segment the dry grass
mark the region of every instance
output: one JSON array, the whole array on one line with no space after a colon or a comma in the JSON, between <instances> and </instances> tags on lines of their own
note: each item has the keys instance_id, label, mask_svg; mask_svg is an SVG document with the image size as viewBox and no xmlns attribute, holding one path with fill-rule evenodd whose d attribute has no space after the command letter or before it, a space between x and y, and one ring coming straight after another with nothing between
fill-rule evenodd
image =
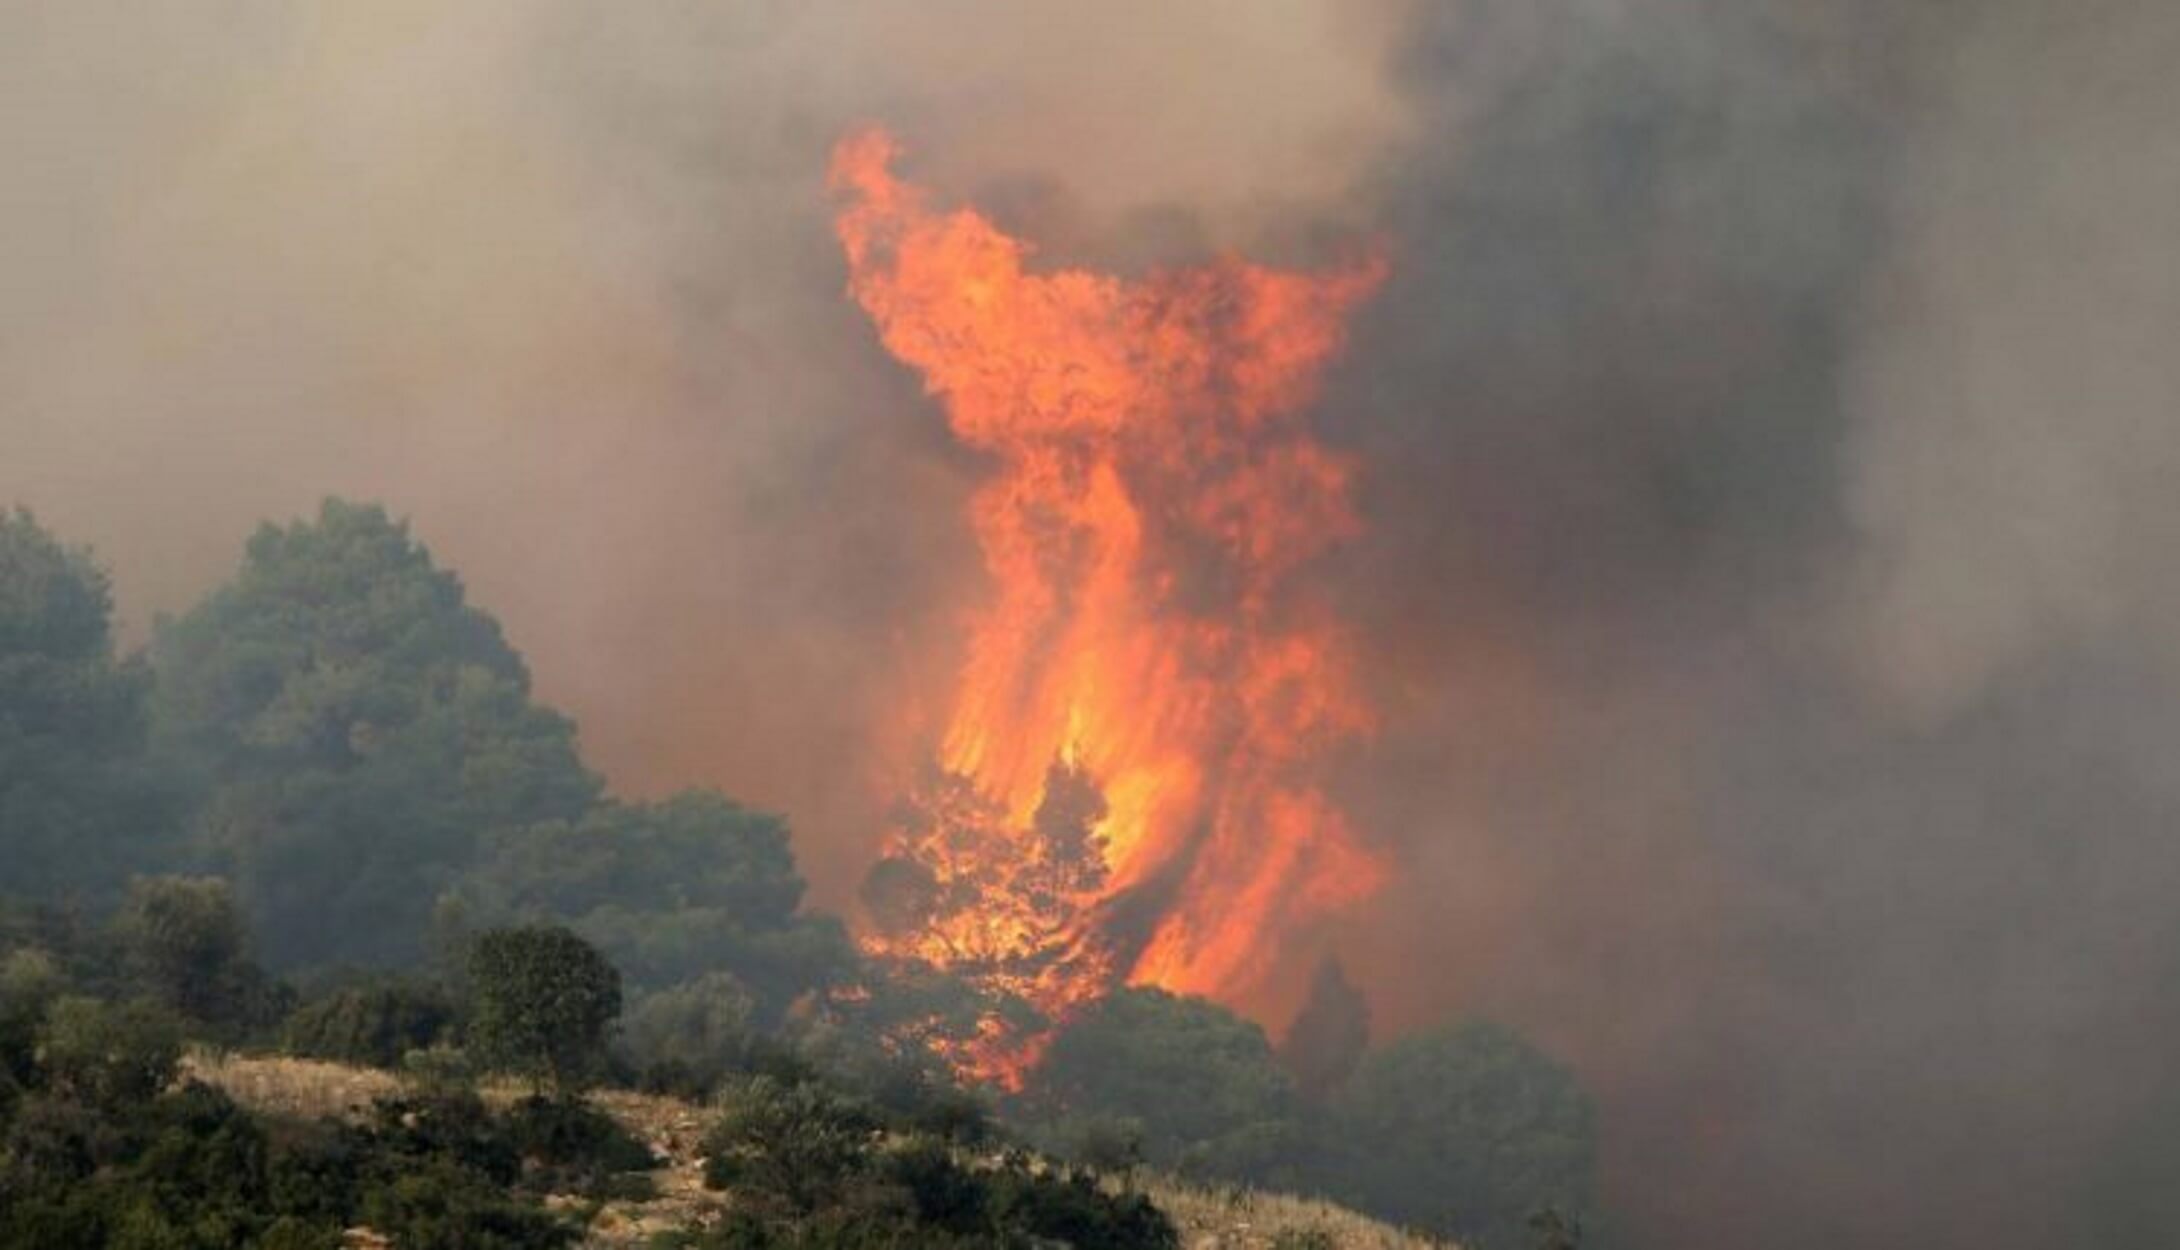
<instances>
[{"instance_id":1,"label":"dry grass","mask_svg":"<svg viewBox=\"0 0 2180 1250\"><path fill-rule=\"evenodd\" d=\"M1282 1233L1324 1232L1339 1250L1452 1250L1449 1244L1411 1235L1324 1201L1239 1188L1206 1189L1154 1174L1143 1178L1144 1191L1180 1228L1184 1250L1272 1250ZM585 1245L598 1247L642 1247L656 1234L711 1220L727 1206L724 1197L703 1187L700 1141L712 1113L679 1100L607 1090L593 1096L594 1103L627 1126L664 1161L652 1174L657 1196L647 1202L608 1202L591 1220ZM198 1051L185 1059L186 1074L219 1087L244 1106L263 1113L303 1117L359 1118L375 1099L400 1092L404 1081L393 1073L283 1056L249 1056ZM522 1093L517 1085L486 1086L486 1099L504 1105Z\"/></svg>"},{"instance_id":2,"label":"dry grass","mask_svg":"<svg viewBox=\"0 0 2180 1250\"><path fill-rule=\"evenodd\" d=\"M1451 1244L1408 1233L1328 1202L1237 1187L1205 1188L1154 1174L1143 1185L1151 1200L1177 1224L1185 1250L1271 1250L1282 1234L1303 1235L1319 1231L1329 1236L1331 1245L1346 1250L1456 1250Z\"/></svg>"},{"instance_id":3,"label":"dry grass","mask_svg":"<svg viewBox=\"0 0 2180 1250\"><path fill-rule=\"evenodd\" d=\"M261 1057L196 1050L184 1057L184 1075L218 1087L243 1106L262 1113L303 1118L331 1117L353 1119L368 1111L374 1100L400 1091L402 1081L390 1072L285 1056Z\"/></svg>"}]
</instances>

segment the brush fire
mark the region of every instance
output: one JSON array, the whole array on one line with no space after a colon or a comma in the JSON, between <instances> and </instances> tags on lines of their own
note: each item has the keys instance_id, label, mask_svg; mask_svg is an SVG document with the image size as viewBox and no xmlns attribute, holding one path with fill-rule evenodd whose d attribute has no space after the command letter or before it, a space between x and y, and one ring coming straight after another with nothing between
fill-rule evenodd
<instances>
[{"instance_id":1,"label":"brush fire","mask_svg":"<svg viewBox=\"0 0 2180 1250\"><path fill-rule=\"evenodd\" d=\"M864 890L874 954L925 961L1029 1006L1053 1024L1119 983L1144 984L1236 1002L1265 974L1283 933L1371 894L1384 870L1326 792L1325 769L1334 750L1369 732L1373 718L1353 679L1347 632L1309 572L1359 528L1351 497L1356 464L1314 439L1303 417L1354 309L1384 277L1375 256L1319 272L1282 272L1230 257L1133 279L1032 264L1033 249L972 209L944 209L894 172L897 144L870 130L838 144L830 172L852 293L893 355L920 374L958 440L986 457L987 473L969 508L989 590L968 616L966 659L926 775L904 798ZM954 1057L974 1076L1014 1086L1038 1057L1043 1031L998 1022Z\"/></svg>"}]
</instances>

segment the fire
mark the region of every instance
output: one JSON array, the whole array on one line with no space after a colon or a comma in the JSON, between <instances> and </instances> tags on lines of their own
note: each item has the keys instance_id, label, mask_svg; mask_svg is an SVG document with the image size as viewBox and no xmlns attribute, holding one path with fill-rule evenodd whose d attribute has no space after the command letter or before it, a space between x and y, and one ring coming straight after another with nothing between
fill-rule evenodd
<instances>
[{"instance_id":1,"label":"fire","mask_svg":"<svg viewBox=\"0 0 2180 1250\"><path fill-rule=\"evenodd\" d=\"M839 144L830 171L852 291L893 355L920 372L960 441L990 456L990 476L973 498L970 518L993 589L970 621L967 658L930 778L912 793L865 890L876 928L870 948L955 970L1059 1019L1122 980L1233 1000L1261 976L1287 926L1370 893L1382 871L1322 788L1327 753L1370 728L1338 621L1300 574L1359 528L1350 500L1354 464L1313 439L1300 418L1356 304L1383 278L1377 259L1319 273L1284 273L1231 258L1130 281L1078 269L1031 270L1029 247L972 210L941 211L891 171L896 145L872 131ZM974 1070L1011 1083L1036 1053L1035 1040L994 1025L965 1056Z\"/></svg>"}]
</instances>

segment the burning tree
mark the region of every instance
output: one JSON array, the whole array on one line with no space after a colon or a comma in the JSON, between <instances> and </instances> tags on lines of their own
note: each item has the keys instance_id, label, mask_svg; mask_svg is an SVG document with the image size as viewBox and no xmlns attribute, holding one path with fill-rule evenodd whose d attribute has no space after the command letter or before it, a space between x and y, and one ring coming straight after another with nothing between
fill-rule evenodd
<instances>
[{"instance_id":1,"label":"burning tree","mask_svg":"<svg viewBox=\"0 0 2180 1250\"><path fill-rule=\"evenodd\" d=\"M875 131L842 142L831 169L852 290L891 352L921 373L958 439L991 456L992 472L970 507L992 594L971 619L967 659L931 777L906 800L866 891L877 953L931 961L1063 1017L1121 980L1232 998L1261 976L1285 925L1369 893L1380 871L1322 787L1327 754L1368 727L1339 622L1301 573L1359 527L1348 497L1355 466L1313 438L1301 416L1355 306L1383 277L1375 258L1320 273L1284 273L1231 258L1129 281L1078 269L1032 272L1027 247L972 210L941 212L891 172L894 143ZM976 1060L987 1076L1017 1075L1026 1053L995 1040Z\"/></svg>"}]
</instances>

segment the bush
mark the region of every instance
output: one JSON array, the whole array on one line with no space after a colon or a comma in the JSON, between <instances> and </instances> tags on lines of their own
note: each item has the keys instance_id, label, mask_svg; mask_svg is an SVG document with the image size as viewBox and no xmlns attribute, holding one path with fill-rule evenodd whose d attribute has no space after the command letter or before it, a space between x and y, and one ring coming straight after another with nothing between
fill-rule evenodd
<instances>
[{"instance_id":1,"label":"bush","mask_svg":"<svg viewBox=\"0 0 2180 1250\"><path fill-rule=\"evenodd\" d=\"M38 1038L49 1005L58 995L62 979L53 960L41 950L26 948L13 951L0 960L0 1109L8 1103L6 1091L27 1086L37 1081L36 1053Z\"/></svg>"},{"instance_id":2,"label":"bush","mask_svg":"<svg viewBox=\"0 0 2180 1250\"><path fill-rule=\"evenodd\" d=\"M410 1051L430 1048L452 1033L456 1019L455 1004L442 988L424 982L390 979L338 990L303 1004L290 1014L282 1029L282 1048L296 1055L383 1068L397 1068Z\"/></svg>"},{"instance_id":3,"label":"bush","mask_svg":"<svg viewBox=\"0 0 2180 1250\"><path fill-rule=\"evenodd\" d=\"M1015 1158L994 1173L988 1205L992 1222L1002 1229L1017 1230L1034 1238L1060 1241L1075 1246L1106 1246L1131 1250L1171 1250L1179 1245L1179 1234L1169 1219L1139 1192L1108 1193L1091 1175L1083 1172L1038 1172Z\"/></svg>"},{"instance_id":4,"label":"bush","mask_svg":"<svg viewBox=\"0 0 2180 1250\"><path fill-rule=\"evenodd\" d=\"M1335 1135L1349 1156L1331 1179L1335 1195L1367 1209L1486 1247L1516 1247L1529 1242L1528 1217L1537 1210L1552 1209L1563 1222L1578 1222L1592 1207L1595 1160L1594 1111L1572 1073L1506 1028L1483 1022L1473 1022L1403 1040L1366 1058L1336 1104Z\"/></svg>"},{"instance_id":5,"label":"bush","mask_svg":"<svg viewBox=\"0 0 2180 1250\"><path fill-rule=\"evenodd\" d=\"M278 1017L282 992L248 956L246 923L228 884L219 878L170 876L132 879L125 902L114 923L128 967L142 991L175 1012L226 1039L237 1038Z\"/></svg>"},{"instance_id":6,"label":"bush","mask_svg":"<svg viewBox=\"0 0 2180 1250\"><path fill-rule=\"evenodd\" d=\"M404 1250L559 1250L576 1242L581 1230L546 1210L510 1199L501 1189L477 1183L477 1178L445 1160L431 1159L394 1176L366 1193L360 1207L360 1219Z\"/></svg>"},{"instance_id":7,"label":"bush","mask_svg":"<svg viewBox=\"0 0 2180 1250\"><path fill-rule=\"evenodd\" d=\"M654 1092L673 1094L701 1102L728 1076L749 1066L758 1040L750 1022L755 1004L749 992L729 973L712 973L683 985L643 996L623 1019L620 1050L642 1086Z\"/></svg>"},{"instance_id":8,"label":"bush","mask_svg":"<svg viewBox=\"0 0 2180 1250\"><path fill-rule=\"evenodd\" d=\"M1031 1075L1023 1106L1042 1127L1040 1139L1058 1147L1060 1133L1090 1118L1133 1121L1140 1128L1143 1153L1151 1163L1199 1174L1260 1181L1273 1179L1300 1152L1301 1140L1293 1087L1259 1027L1204 999L1179 997L1150 987L1118 990L1092 1006L1058 1033L1044 1063Z\"/></svg>"},{"instance_id":9,"label":"bush","mask_svg":"<svg viewBox=\"0 0 2180 1250\"><path fill-rule=\"evenodd\" d=\"M548 926L490 930L476 938L469 965L474 1011L469 1034L473 1050L490 1066L529 1077L534 1086L569 1092L581 1089L606 1068L608 1029L621 1010L620 976L598 951L568 929Z\"/></svg>"},{"instance_id":10,"label":"bush","mask_svg":"<svg viewBox=\"0 0 2180 1250\"><path fill-rule=\"evenodd\" d=\"M502 1117L507 1140L524 1162L526 1180L533 1188L550 1192L575 1192L594 1197L628 1194L631 1186L616 1179L622 1174L646 1172L658 1163L651 1150L614 1119L579 1099L531 1097L518 1101Z\"/></svg>"},{"instance_id":11,"label":"bush","mask_svg":"<svg viewBox=\"0 0 2180 1250\"><path fill-rule=\"evenodd\" d=\"M1168 1250L1179 1243L1174 1226L1139 1193L1110 1194L1089 1172L1040 1170L1015 1151L993 1166L966 1165L947 1139L913 1131L887 1144L881 1134L881 1119L868 1104L813 1083L787 1085L760 1077L740 1092L705 1141L707 1185L735 1188L740 1217L698 1240L704 1247L773 1247L953 1245L998 1247L1056 1243L1128 1250Z\"/></svg>"},{"instance_id":12,"label":"bush","mask_svg":"<svg viewBox=\"0 0 2180 1250\"><path fill-rule=\"evenodd\" d=\"M56 1000L47 1014L42 1033L42 1065L46 1079L57 1088L99 1108L114 1109L151 1100L174 1079L182 1050L179 1024L161 1008L143 1001L110 1004L75 995Z\"/></svg>"},{"instance_id":13,"label":"bush","mask_svg":"<svg viewBox=\"0 0 2180 1250\"><path fill-rule=\"evenodd\" d=\"M881 1125L875 1114L865 1105L812 1082L788 1085L760 1076L736 1093L729 1107L704 1140L705 1182L711 1188L732 1187L776 1201L792 1212L805 1214L836 1201L848 1184L866 1171Z\"/></svg>"}]
</instances>

